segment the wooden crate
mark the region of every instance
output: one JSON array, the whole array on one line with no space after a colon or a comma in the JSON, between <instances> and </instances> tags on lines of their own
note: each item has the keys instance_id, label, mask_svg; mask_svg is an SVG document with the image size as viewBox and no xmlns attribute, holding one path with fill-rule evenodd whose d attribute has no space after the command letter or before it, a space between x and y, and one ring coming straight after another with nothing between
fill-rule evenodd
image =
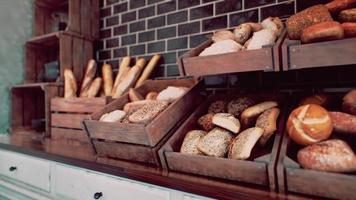
<instances>
[{"instance_id":1,"label":"wooden crate","mask_svg":"<svg viewBox=\"0 0 356 200\"><path fill-rule=\"evenodd\" d=\"M270 46L266 46L261 49L255 50L249 50L223 54L206 56L198 56L204 49L210 46L214 42L210 39L205 42L181 56L178 60L178 64L181 75L192 76L199 77L197 76L212 75L241 72L256 71L280 71L281 65L280 59L280 55L281 45L286 35L285 30L277 40L274 45Z\"/></svg>"},{"instance_id":2,"label":"wooden crate","mask_svg":"<svg viewBox=\"0 0 356 200\"><path fill-rule=\"evenodd\" d=\"M198 175L230 180L235 181L260 185L275 192L277 183L275 177L274 169L283 129L284 123L284 117L283 108L280 103L281 112L279 117L278 130L265 146L267 147L259 147L257 143L248 160L236 160L225 158L218 158L205 156L181 154L179 151L182 143L187 132L196 129L200 129L197 124L197 120L202 116L207 113L208 108L211 103L218 99L222 99L227 100L226 95L225 97L211 96L204 101L189 117L160 150L159 153L161 157L163 168L169 171L181 172ZM252 95L253 98L259 101L272 100L282 101L279 97L268 95Z\"/></svg>"},{"instance_id":3,"label":"wooden crate","mask_svg":"<svg viewBox=\"0 0 356 200\"><path fill-rule=\"evenodd\" d=\"M38 135L39 137L48 136L50 131L50 99L58 95L59 93L59 85L52 83L41 83L43 84L38 84L16 85L11 88L11 134L24 134L29 133L29 135Z\"/></svg>"},{"instance_id":4,"label":"wooden crate","mask_svg":"<svg viewBox=\"0 0 356 200\"><path fill-rule=\"evenodd\" d=\"M70 68L72 69L77 81L81 81L84 73L84 69L89 59L93 58L93 44L91 41L87 40L82 37L61 31L41 36L35 37L29 40L26 44L25 82L26 83L34 83L39 81L38 76L43 72L44 64L53 61L59 61L60 65L59 67L61 80L63 80L64 70L66 68Z\"/></svg>"},{"instance_id":5,"label":"wooden crate","mask_svg":"<svg viewBox=\"0 0 356 200\"><path fill-rule=\"evenodd\" d=\"M307 44L303 44L298 40L290 40L287 36L282 45L282 54L283 70L293 70L306 68L310 68L332 66L352 65L356 64L356 38L352 38L339 40L322 42Z\"/></svg>"},{"instance_id":6,"label":"wooden crate","mask_svg":"<svg viewBox=\"0 0 356 200\"><path fill-rule=\"evenodd\" d=\"M64 98L56 97L51 100L51 130L50 134L52 139L57 140L75 140L86 143L90 143L90 140L86 133L83 129L82 123L84 119L89 119L90 114L98 111L110 102L111 99L107 97L83 98L70 98L66 99Z\"/></svg>"},{"instance_id":7,"label":"wooden crate","mask_svg":"<svg viewBox=\"0 0 356 200\"><path fill-rule=\"evenodd\" d=\"M90 116L92 120L85 120L84 123L90 137L99 156L128 160L151 164L159 166L160 164L157 153L164 141L168 136L170 132L182 118L201 102L201 97L198 90L203 82L193 79L174 79L170 80L148 80L136 90L144 96L151 91L160 92L168 86L182 86L190 88L184 96L171 104L151 122L147 125L137 124L111 123L98 121L102 115L117 109L122 109L125 104L129 102L128 93L115 100L104 108Z\"/></svg>"},{"instance_id":8,"label":"wooden crate","mask_svg":"<svg viewBox=\"0 0 356 200\"><path fill-rule=\"evenodd\" d=\"M57 25L53 17L52 17L54 13L60 12L66 15L68 19L67 24L65 31L71 32L80 36L84 37L88 40L94 40L99 39L99 27L100 19L99 0L35 0L34 13L34 30L35 36L40 36L48 34L59 31L52 28Z\"/></svg>"},{"instance_id":9,"label":"wooden crate","mask_svg":"<svg viewBox=\"0 0 356 200\"><path fill-rule=\"evenodd\" d=\"M304 169L297 163L297 153L302 147L291 140L286 130L284 130L279 156L276 169L278 181L278 189L280 193L284 194L313 195L310 197L315 198L317 195L317 198L346 199L356 199L354 192L356 189L356 173L335 173ZM333 92L329 93L334 99L334 103L337 102L338 106L336 104L332 105L330 110L339 110L339 106L341 106L341 101L340 101L345 93ZM333 133L331 138L339 138L345 140L355 151L355 138L351 136L345 136L337 135ZM297 94L291 99L301 99L301 95ZM292 105L292 109L291 110L297 107ZM339 101L335 100L336 97ZM298 105L295 102L294 105Z\"/></svg>"}]
</instances>

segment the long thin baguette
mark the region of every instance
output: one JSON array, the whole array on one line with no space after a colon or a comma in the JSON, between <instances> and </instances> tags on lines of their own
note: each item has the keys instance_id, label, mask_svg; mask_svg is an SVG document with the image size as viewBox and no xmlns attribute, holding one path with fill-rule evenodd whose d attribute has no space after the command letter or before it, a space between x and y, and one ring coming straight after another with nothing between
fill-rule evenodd
<instances>
[{"instance_id":1,"label":"long thin baguette","mask_svg":"<svg viewBox=\"0 0 356 200\"><path fill-rule=\"evenodd\" d=\"M113 87L111 96L112 96L116 95L114 94L117 93L118 85L120 85L120 84L127 75L129 72L131 68L129 66L127 69L126 67L120 76L118 80L118 84L117 85Z\"/></svg>"},{"instance_id":2,"label":"long thin baguette","mask_svg":"<svg viewBox=\"0 0 356 200\"><path fill-rule=\"evenodd\" d=\"M161 56L157 54L153 56L147 65L142 74L138 80L135 86L135 88L136 88L143 84L144 81L147 80L156 66Z\"/></svg>"},{"instance_id":3,"label":"long thin baguette","mask_svg":"<svg viewBox=\"0 0 356 200\"><path fill-rule=\"evenodd\" d=\"M87 93L90 86L96 73L97 67L96 63L94 59L90 59L88 62L84 78L83 79L80 92L80 97L87 97Z\"/></svg>"},{"instance_id":4,"label":"long thin baguette","mask_svg":"<svg viewBox=\"0 0 356 200\"><path fill-rule=\"evenodd\" d=\"M122 77L125 72L127 72L130 68L129 64L130 66L131 57L129 56L127 56L123 58L121 62L119 67L119 71L115 79L114 83L113 88L117 87L117 86L119 83L120 78Z\"/></svg>"},{"instance_id":5,"label":"long thin baguette","mask_svg":"<svg viewBox=\"0 0 356 200\"><path fill-rule=\"evenodd\" d=\"M65 69L64 72L64 98L70 98L77 97L77 84L75 78L71 69Z\"/></svg>"},{"instance_id":6,"label":"long thin baguette","mask_svg":"<svg viewBox=\"0 0 356 200\"><path fill-rule=\"evenodd\" d=\"M105 96L111 96L111 94L113 86L113 74L111 65L107 64L104 64L102 67L103 85L104 92Z\"/></svg>"},{"instance_id":7,"label":"long thin baguette","mask_svg":"<svg viewBox=\"0 0 356 200\"><path fill-rule=\"evenodd\" d=\"M88 96L86 97L90 98L95 97L98 93L101 87L102 79L103 78L97 77L92 83L89 89L88 90Z\"/></svg>"},{"instance_id":8,"label":"long thin baguette","mask_svg":"<svg viewBox=\"0 0 356 200\"><path fill-rule=\"evenodd\" d=\"M136 66L132 67L128 73L122 81L118 86L113 96L113 98L117 98L121 96L126 92L127 92L129 88L130 88L134 85L142 70L142 68L138 65L134 65Z\"/></svg>"},{"instance_id":9,"label":"long thin baguette","mask_svg":"<svg viewBox=\"0 0 356 200\"><path fill-rule=\"evenodd\" d=\"M141 69L142 71L144 67L145 67L146 61L144 58L139 58L136 62L136 64L135 65L140 67Z\"/></svg>"}]
</instances>

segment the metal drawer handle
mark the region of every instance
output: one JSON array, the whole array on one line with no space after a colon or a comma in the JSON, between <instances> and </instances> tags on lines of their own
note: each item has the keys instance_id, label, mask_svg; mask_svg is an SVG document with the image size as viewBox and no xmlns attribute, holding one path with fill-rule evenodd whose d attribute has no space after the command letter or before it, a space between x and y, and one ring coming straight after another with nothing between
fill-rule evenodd
<instances>
[{"instance_id":1,"label":"metal drawer handle","mask_svg":"<svg viewBox=\"0 0 356 200\"><path fill-rule=\"evenodd\" d=\"M17 167L13 166L12 165L9 169L9 171L12 171L10 172L17 170Z\"/></svg>"},{"instance_id":2,"label":"metal drawer handle","mask_svg":"<svg viewBox=\"0 0 356 200\"><path fill-rule=\"evenodd\" d=\"M96 199L96 200L101 198L103 196L102 192L96 192L94 195L94 199Z\"/></svg>"}]
</instances>

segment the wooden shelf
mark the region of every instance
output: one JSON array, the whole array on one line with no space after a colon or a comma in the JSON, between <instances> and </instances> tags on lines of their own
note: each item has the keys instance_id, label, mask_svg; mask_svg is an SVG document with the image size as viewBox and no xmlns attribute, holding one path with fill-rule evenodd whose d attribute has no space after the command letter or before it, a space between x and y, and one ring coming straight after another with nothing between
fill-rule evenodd
<instances>
[{"instance_id":1,"label":"wooden shelf","mask_svg":"<svg viewBox=\"0 0 356 200\"><path fill-rule=\"evenodd\" d=\"M51 8L55 8L62 7L68 4L68 0L37 0L36 3L37 5Z\"/></svg>"},{"instance_id":2,"label":"wooden shelf","mask_svg":"<svg viewBox=\"0 0 356 200\"><path fill-rule=\"evenodd\" d=\"M39 36L34 37L29 40L28 39L28 43L38 45L47 45L53 43L58 43L59 39L59 35L64 32L62 31L58 31L60 32L55 32Z\"/></svg>"},{"instance_id":3,"label":"wooden shelf","mask_svg":"<svg viewBox=\"0 0 356 200\"><path fill-rule=\"evenodd\" d=\"M60 83L52 82L54 83L31 83L25 84L15 85L11 87L14 88L34 88L38 87L42 88L46 86L60 86L64 84Z\"/></svg>"}]
</instances>

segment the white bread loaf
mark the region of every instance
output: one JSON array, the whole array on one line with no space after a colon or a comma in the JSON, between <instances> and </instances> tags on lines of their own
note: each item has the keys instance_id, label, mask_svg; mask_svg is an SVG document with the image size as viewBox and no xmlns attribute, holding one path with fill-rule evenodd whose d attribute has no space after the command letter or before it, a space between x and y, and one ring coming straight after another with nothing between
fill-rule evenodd
<instances>
[{"instance_id":1,"label":"white bread loaf","mask_svg":"<svg viewBox=\"0 0 356 200\"><path fill-rule=\"evenodd\" d=\"M86 70L82 83L80 93L80 97L87 97L88 95L87 93L95 76L97 68L97 65L95 60L94 59L90 59L88 62Z\"/></svg>"},{"instance_id":2,"label":"white bread loaf","mask_svg":"<svg viewBox=\"0 0 356 200\"><path fill-rule=\"evenodd\" d=\"M235 38L234 34L231 31L227 30L221 30L214 32L214 33L212 37L212 40L215 42L219 42L225 40L234 40Z\"/></svg>"},{"instance_id":3,"label":"white bread loaf","mask_svg":"<svg viewBox=\"0 0 356 200\"><path fill-rule=\"evenodd\" d=\"M263 29L263 30L256 32L254 32L250 42L249 42L247 46L247 50L261 49L264 46L268 45L272 45L275 41L277 37L276 32L270 29Z\"/></svg>"},{"instance_id":4,"label":"white bread loaf","mask_svg":"<svg viewBox=\"0 0 356 200\"><path fill-rule=\"evenodd\" d=\"M217 55L217 54L232 53L241 50L242 46L238 43L233 40L227 39L229 40L225 40L214 43L209 47L203 50L199 55L200 56Z\"/></svg>"},{"instance_id":5,"label":"white bread loaf","mask_svg":"<svg viewBox=\"0 0 356 200\"><path fill-rule=\"evenodd\" d=\"M269 17L267 18L261 22L262 27L265 29L269 29L275 32L277 37L278 36L282 33L282 31L284 26L283 25L282 21L277 17Z\"/></svg>"},{"instance_id":6,"label":"white bread loaf","mask_svg":"<svg viewBox=\"0 0 356 200\"><path fill-rule=\"evenodd\" d=\"M239 120L235 118L232 114L228 113L218 113L214 115L212 119L212 123L215 125L228 130L236 134L240 131L240 124Z\"/></svg>"},{"instance_id":7,"label":"white bread loaf","mask_svg":"<svg viewBox=\"0 0 356 200\"><path fill-rule=\"evenodd\" d=\"M202 136L206 134L206 132L205 131L197 130L192 130L187 133L184 139L180 149L180 152L185 154L202 155L204 154L200 152L197 147L198 143Z\"/></svg>"},{"instance_id":8,"label":"white bread loaf","mask_svg":"<svg viewBox=\"0 0 356 200\"><path fill-rule=\"evenodd\" d=\"M120 122L126 115L126 113L124 111L120 110L117 110L113 111L109 113L104 114L100 119L99 121L108 122Z\"/></svg>"},{"instance_id":9,"label":"white bread loaf","mask_svg":"<svg viewBox=\"0 0 356 200\"><path fill-rule=\"evenodd\" d=\"M274 101L267 101L260 103L250 107L244 110L241 115L241 122L243 126L244 127L246 128L251 126L254 124L254 120L262 113L266 110L271 109L269 108L277 107L278 105L278 103Z\"/></svg>"},{"instance_id":10,"label":"white bread loaf","mask_svg":"<svg viewBox=\"0 0 356 200\"><path fill-rule=\"evenodd\" d=\"M228 158L240 160L243 160L249 158L252 150L256 143L262 135L263 133L263 129L257 127L253 127L245 130L240 133L232 142L230 146L228 154Z\"/></svg>"},{"instance_id":11,"label":"white bread loaf","mask_svg":"<svg viewBox=\"0 0 356 200\"><path fill-rule=\"evenodd\" d=\"M188 88L184 87L178 87L168 86L168 87L157 94L156 100L162 101L166 101L170 103L171 103L178 99L185 94L186 91L188 91Z\"/></svg>"}]
</instances>

